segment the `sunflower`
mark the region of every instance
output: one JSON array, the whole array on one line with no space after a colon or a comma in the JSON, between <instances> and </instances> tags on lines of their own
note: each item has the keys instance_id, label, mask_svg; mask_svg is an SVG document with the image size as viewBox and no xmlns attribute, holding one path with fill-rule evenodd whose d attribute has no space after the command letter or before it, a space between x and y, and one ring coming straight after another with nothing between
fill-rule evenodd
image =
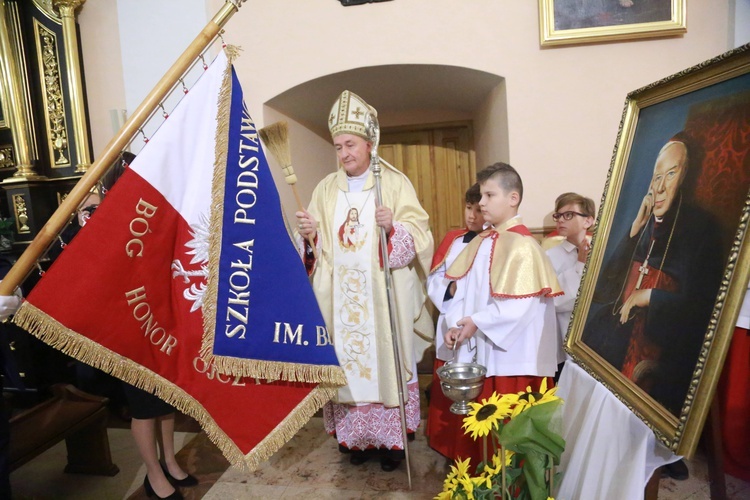
<instances>
[{"instance_id":1,"label":"sunflower","mask_svg":"<svg viewBox=\"0 0 750 500\"><path fill-rule=\"evenodd\" d=\"M470 457L462 461L460 457L456 460L455 465L451 465L450 471L444 481L444 487L451 485L455 486L462 477L467 477L470 465Z\"/></svg>"},{"instance_id":2,"label":"sunflower","mask_svg":"<svg viewBox=\"0 0 750 500\"><path fill-rule=\"evenodd\" d=\"M460 484L463 488L463 492L468 500L472 500L475 498L474 493L475 488L479 487L483 484L485 480L480 477L475 477L465 476L460 480Z\"/></svg>"},{"instance_id":3,"label":"sunflower","mask_svg":"<svg viewBox=\"0 0 750 500\"><path fill-rule=\"evenodd\" d=\"M527 386L526 391L518 393L518 397L517 402L512 411L511 419L532 406L560 400L555 394L557 387L547 390L547 377L543 378L539 388L539 392L533 392L530 386Z\"/></svg>"},{"instance_id":4,"label":"sunflower","mask_svg":"<svg viewBox=\"0 0 750 500\"><path fill-rule=\"evenodd\" d=\"M459 485L459 481L464 477L468 477L468 473L470 465L470 457L463 461L459 458L455 461L455 465L451 465L450 470L444 481L443 487L443 491L435 497L435 500L448 500L454 498L457 489Z\"/></svg>"},{"instance_id":5,"label":"sunflower","mask_svg":"<svg viewBox=\"0 0 750 500\"><path fill-rule=\"evenodd\" d=\"M479 477L482 478L484 484L487 489L492 489L492 480L501 475L502 467L499 449L492 457L491 462L485 464ZM513 451L505 449L505 463L506 467L511 465L512 459L514 455Z\"/></svg>"},{"instance_id":6,"label":"sunflower","mask_svg":"<svg viewBox=\"0 0 750 500\"><path fill-rule=\"evenodd\" d=\"M433 498L435 499L433 500L452 500L455 498L455 494L457 486L457 483L455 486L449 489L445 489Z\"/></svg>"},{"instance_id":7,"label":"sunflower","mask_svg":"<svg viewBox=\"0 0 750 500\"><path fill-rule=\"evenodd\" d=\"M487 436L492 429L496 427L496 424L509 416L512 404L509 400L499 397L494 391L490 398L482 400L482 403L470 403L472 409L464 420L463 428L466 434L471 433L471 437L474 439L479 436Z\"/></svg>"},{"instance_id":8,"label":"sunflower","mask_svg":"<svg viewBox=\"0 0 750 500\"><path fill-rule=\"evenodd\" d=\"M492 456L491 463L484 464L484 468L481 474L494 475L500 474L502 467L500 455L500 449ZM505 455L505 463L506 467L511 465L512 459L515 453L512 450L504 449Z\"/></svg>"}]
</instances>

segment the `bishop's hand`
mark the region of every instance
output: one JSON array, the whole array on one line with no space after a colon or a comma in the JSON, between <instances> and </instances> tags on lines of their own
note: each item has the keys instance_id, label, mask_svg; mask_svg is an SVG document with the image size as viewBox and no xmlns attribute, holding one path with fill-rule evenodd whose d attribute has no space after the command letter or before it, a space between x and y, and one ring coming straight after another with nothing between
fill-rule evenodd
<instances>
[{"instance_id":1,"label":"bishop's hand","mask_svg":"<svg viewBox=\"0 0 750 500\"><path fill-rule=\"evenodd\" d=\"M385 230L386 233L390 233L393 227L393 213L391 209L385 206L380 205L376 209L375 216L377 225Z\"/></svg>"},{"instance_id":2,"label":"bishop's hand","mask_svg":"<svg viewBox=\"0 0 750 500\"><path fill-rule=\"evenodd\" d=\"M633 238L641 231L648 221L653 211L654 203L654 198L653 193L651 189L643 199L637 215L631 226L630 237Z\"/></svg>"},{"instance_id":3,"label":"bishop's hand","mask_svg":"<svg viewBox=\"0 0 750 500\"><path fill-rule=\"evenodd\" d=\"M297 226L299 234L304 238L307 239L314 237L317 231L317 222L314 217L305 210L300 210L295 213L297 220Z\"/></svg>"}]
</instances>

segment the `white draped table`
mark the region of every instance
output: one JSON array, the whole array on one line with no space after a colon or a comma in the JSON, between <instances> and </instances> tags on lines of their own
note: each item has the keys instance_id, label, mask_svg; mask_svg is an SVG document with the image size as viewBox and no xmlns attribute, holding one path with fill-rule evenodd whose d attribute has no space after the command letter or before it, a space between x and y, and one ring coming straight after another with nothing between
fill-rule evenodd
<instances>
[{"instance_id":1,"label":"white draped table","mask_svg":"<svg viewBox=\"0 0 750 500\"><path fill-rule=\"evenodd\" d=\"M571 360L566 363L559 382L556 395L564 399L562 436L567 440L559 469L563 475L556 496L556 500L631 500L643 498L645 487L653 472L659 467L680 459L656 439L652 431L620 401L602 385Z\"/></svg>"}]
</instances>

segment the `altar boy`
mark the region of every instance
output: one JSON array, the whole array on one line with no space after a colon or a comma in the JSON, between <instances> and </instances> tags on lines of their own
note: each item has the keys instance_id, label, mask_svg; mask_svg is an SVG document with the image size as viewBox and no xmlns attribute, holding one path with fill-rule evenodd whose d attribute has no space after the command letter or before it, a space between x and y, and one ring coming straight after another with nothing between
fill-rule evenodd
<instances>
[{"instance_id":1,"label":"altar boy","mask_svg":"<svg viewBox=\"0 0 750 500\"><path fill-rule=\"evenodd\" d=\"M446 319L449 329L444 335L444 345L451 350L458 343L458 361L469 362L476 356L476 362L487 368L487 375L482 394L476 399L488 398L494 392L500 394L520 392L529 386L537 390L543 377L551 377L555 374L560 346L556 332L556 321L553 297L562 293L553 268L540 246L518 216L518 208L522 200L523 188L521 179L515 168L503 163L496 163L478 173L477 180L480 186L481 198L479 203L487 229L471 241L446 272L447 279L456 280L456 292L446 313ZM449 458L472 457L472 464L481 462L481 440L474 441L461 430L462 416L446 413L436 415L430 423L431 435L440 427L440 438L430 440L430 446Z\"/></svg>"},{"instance_id":2,"label":"altar boy","mask_svg":"<svg viewBox=\"0 0 750 500\"><path fill-rule=\"evenodd\" d=\"M452 230L447 233L438 247L433 257L430 273L426 282L428 296L440 313L437 322L435 341L436 353L437 358L444 361L451 359L452 353L443 347L443 337L448 328L445 322L445 313L450 304L456 290L456 282L445 278L445 273L455 259L468 244L483 230L484 220L479 204L481 196L479 185L475 184L466 191L464 198L464 210L465 228Z\"/></svg>"}]
</instances>

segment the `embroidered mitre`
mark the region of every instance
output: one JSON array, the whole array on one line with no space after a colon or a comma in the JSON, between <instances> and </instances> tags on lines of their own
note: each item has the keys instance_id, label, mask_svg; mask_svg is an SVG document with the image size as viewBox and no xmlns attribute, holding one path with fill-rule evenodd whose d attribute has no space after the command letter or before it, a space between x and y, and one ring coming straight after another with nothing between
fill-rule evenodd
<instances>
[{"instance_id":1,"label":"embroidered mitre","mask_svg":"<svg viewBox=\"0 0 750 500\"><path fill-rule=\"evenodd\" d=\"M377 111L365 102L362 98L350 91L344 90L334 103L329 115L328 125L332 138L342 134L351 134L370 140L367 135L365 123L366 116L368 111L377 117Z\"/></svg>"}]
</instances>

